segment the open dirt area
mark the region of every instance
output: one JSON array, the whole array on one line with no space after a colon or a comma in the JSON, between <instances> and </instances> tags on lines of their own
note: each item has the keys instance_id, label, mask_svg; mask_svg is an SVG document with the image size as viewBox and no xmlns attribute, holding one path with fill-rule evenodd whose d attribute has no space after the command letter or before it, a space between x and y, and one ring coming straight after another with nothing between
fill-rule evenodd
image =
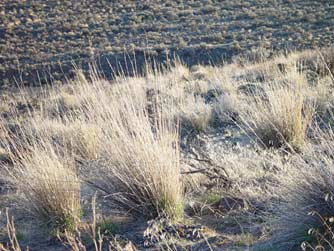
<instances>
[{"instance_id":1,"label":"open dirt area","mask_svg":"<svg viewBox=\"0 0 334 251\"><path fill-rule=\"evenodd\" d=\"M241 53L249 53L261 47L274 50L299 49L328 46L332 44L334 33L334 2L329 0L312 1L286 0L231 0L217 1L213 0L197 1L106 1L102 0L94 1L89 0L77 1L38 1L12 0L0 2L0 83L8 85L14 82L34 83L60 79L65 79L64 75L73 76L73 65L87 69L87 62L98 61L101 70L110 78L110 66L116 69L119 65L131 67L130 59L136 59L138 70L145 64L145 56L154 58L159 62L166 61L166 58L176 56L189 65L200 63L219 63Z\"/></svg>"}]
</instances>

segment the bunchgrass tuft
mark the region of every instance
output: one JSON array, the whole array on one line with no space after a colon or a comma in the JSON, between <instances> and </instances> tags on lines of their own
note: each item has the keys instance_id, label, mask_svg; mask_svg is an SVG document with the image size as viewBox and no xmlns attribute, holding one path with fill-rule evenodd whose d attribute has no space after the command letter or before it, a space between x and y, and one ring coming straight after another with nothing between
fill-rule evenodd
<instances>
[{"instance_id":1,"label":"bunchgrass tuft","mask_svg":"<svg viewBox=\"0 0 334 251\"><path fill-rule=\"evenodd\" d=\"M282 202L279 207L279 216L275 224L279 229L274 238L275 244L282 250L333 250L334 243L332 238L334 217L334 165L333 161L334 145L333 143L334 135L331 129L325 131L317 128L317 145L312 146L308 145L303 156L298 156L296 161L293 161L289 168L289 173L283 179L281 192L282 194Z\"/></svg>"},{"instance_id":2,"label":"bunchgrass tuft","mask_svg":"<svg viewBox=\"0 0 334 251\"><path fill-rule=\"evenodd\" d=\"M104 87L105 83L97 80L89 86L82 86L82 88L90 88L90 100L93 100L93 104L87 104L85 112L89 121L99 127L102 133L101 158L98 164L90 165L84 171L87 181L109 194L108 198L119 207L151 217L163 214L170 218L176 219L182 217L183 205L182 185L180 174L178 131L178 123L171 111L174 102L167 97L159 95L159 83L149 83L157 89L155 99L148 99L145 85L128 85L123 79L111 86Z\"/></svg>"},{"instance_id":3,"label":"bunchgrass tuft","mask_svg":"<svg viewBox=\"0 0 334 251\"><path fill-rule=\"evenodd\" d=\"M268 83L264 88L264 93L261 95L254 95L251 100L247 99L248 105L244 110L240 111L242 121L240 124L245 130L256 137L261 144L267 147L280 147L284 145L293 150L299 151L303 148L309 127L311 124L314 112L314 107L312 103L307 101L305 92L307 88L304 77L298 73L294 72L294 77L287 76L288 80L281 80L272 83Z\"/></svg>"},{"instance_id":4,"label":"bunchgrass tuft","mask_svg":"<svg viewBox=\"0 0 334 251\"><path fill-rule=\"evenodd\" d=\"M14 166L9 171L13 181L16 186L22 194L27 208L37 220L42 222L50 231L50 233L62 232L66 229L68 231L73 231L76 227L80 219L81 210L80 203L80 181L76 174L74 167L74 161L66 156L59 156L54 148L51 144L40 141L26 147L27 152L23 152L18 156L13 157Z\"/></svg>"}]
</instances>

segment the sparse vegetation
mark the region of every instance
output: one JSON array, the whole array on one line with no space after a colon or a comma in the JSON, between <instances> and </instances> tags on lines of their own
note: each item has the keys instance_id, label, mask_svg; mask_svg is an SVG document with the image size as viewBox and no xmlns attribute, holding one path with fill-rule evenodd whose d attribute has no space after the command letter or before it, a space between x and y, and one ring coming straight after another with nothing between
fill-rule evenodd
<instances>
[{"instance_id":1,"label":"sparse vegetation","mask_svg":"<svg viewBox=\"0 0 334 251\"><path fill-rule=\"evenodd\" d=\"M277 49L296 48L301 49L314 47L331 46L333 39L332 1L319 2L311 1L280 1L275 5L264 0L230 1L146 1L134 2L125 0L113 2L85 0L80 2L55 2L46 4L41 0L30 2L23 2L18 0L0 2L0 50L3 57L0 66L0 85L11 83L17 80L22 80L26 83L39 81L46 82L53 79L64 79L64 73L68 76L72 76L72 63L87 65L93 59L98 59L106 75L111 76L109 62L116 69L119 65L119 61L130 62L128 56L124 57L124 49L130 52L136 50L138 69L145 64L145 57L139 57L144 50L150 55L155 55L159 60L163 60L168 49L172 58L176 54L183 60L190 64L220 62L222 58L255 50L260 46ZM48 75L52 70L52 78Z\"/></svg>"},{"instance_id":2,"label":"sparse vegetation","mask_svg":"<svg viewBox=\"0 0 334 251\"><path fill-rule=\"evenodd\" d=\"M312 163L315 165L309 167L305 165L298 169L299 175L295 175L291 182L296 184L289 184L288 192L284 196L286 203L283 204L285 208L280 212L282 213L277 223L282 232L278 236L278 240L275 240L281 248L280 250L285 250L289 248L299 249L303 246L305 250L312 250L311 247L322 247L326 250L333 245L331 237L332 226L331 220L333 209L332 201L333 185L331 170L333 165L329 163L316 164ZM313 156L314 160L322 161L317 156Z\"/></svg>"},{"instance_id":3,"label":"sparse vegetation","mask_svg":"<svg viewBox=\"0 0 334 251\"><path fill-rule=\"evenodd\" d=\"M20 251L22 250L18 240L17 234L14 222L14 218L9 216L8 209L5 210L6 224L6 229L9 241L8 243L4 244L0 243L0 250L3 251ZM27 246L26 251L30 250L29 249Z\"/></svg>"},{"instance_id":4,"label":"sparse vegetation","mask_svg":"<svg viewBox=\"0 0 334 251\"><path fill-rule=\"evenodd\" d=\"M143 213L147 215L158 215L163 213L172 218L178 218L182 215L183 199L180 172L178 140L178 127L173 117L168 116L169 109L167 105L171 102L157 94L149 109L144 85L132 86L124 83L115 84L109 94L105 92L100 82L96 82L90 93L97 98L92 110L86 109L86 115L103 131L102 148L104 161L93 167L83 171L88 175L88 180L103 191L111 195L116 192L117 196L110 196L110 200L131 211ZM90 172L94 172L92 180ZM102 110L96 112L97 108Z\"/></svg>"},{"instance_id":5,"label":"sparse vegetation","mask_svg":"<svg viewBox=\"0 0 334 251\"><path fill-rule=\"evenodd\" d=\"M289 82L285 82L278 77L274 82L259 88L263 88L263 93L250 93L255 98L249 101L247 110L241 112L242 125L259 139L261 144L268 147L273 146L279 147L285 144L294 149L299 150L303 147L306 137L307 131L311 124L315 109L313 104L306 100L306 93L308 88L306 80L302 74L297 73L297 69L295 67L292 74L291 72L283 76ZM256 88L250 91L256 92Z\"/></svg>"},{"instance_id":6,"label":"sparse vegetation","mask_svg":"<svg viewBox=\"0 0 334 251\"><path fill-rule=\"evenodd\" d=\"M10 172L13 178L13 181L23 194L27 203L26 208L33 213L36 218L40 220L52 231L63 231L66 229L70 231L74 230L80 219L80 181L77 176L71 159L61 158L50 145L39 142L35 142L38 146L34 145L15 160L13 170Z\"/></svg>"},{"instance_id":7,"label":"sparse vegetation","mask_svg":"<svg viewBox=\"0 0 334 251\"><path fill-rule=\"evenodd\" d=\"M247 0L219 1L215 0L187 1L136 1L116 0L46 1L0 0L0 213L6 217L0 218L0 251L44 250L103 251L168 250L217 251L221 250L242 251L251 250L292 251L334 251L334 34L333 1Z\"/></svg>"},{"instance_id":8,"label":"sparse vegetation","mask_svg":"<svg viewBox=\"0 0 334 251\"><path fill-rule=\"evenodd\" d=\"M198 131L204 131L209 125L212 119L212 108L209 104L205 104L201 97L195 98L197 97L189 96L184 102L184 106L182 109L181 119L182 118L182 116L186 123L187 122L191 124L191 127Z\"/></svg>"},{"instance_id":9,"label":"sparse vegetation","mask_svg":"<svg viewBox=\"0 0 334 251\"><path fill-rule=\"evenodd\" d=\"M243 60L222 66L197 66L190 69L178 62L160 67L146 67L146 74L129 77L121 74L112 81L104 80L93 68L89 79L79 71L75 78L65 83L28 90L23 88L15 94L3 93L0 97L6 108L1 111L1 157L0 206L9 206L18 217L17 229L31 229L24 222L43 223L51 237L59 236L59 242L76 251L113 249L120 250L137 246L141 249L176 250L184 249L203 250L245 250L251 248L255 250L316 250L321 246L324 251L332 247L333 147L333 125L332 94L331 72L324 64L330 61L316 60L320 52L306 51L252 61ZM24 232L25 239L16 238L21 246L29 245L28 241L35 241L38 248L51 250L58 244L40 244L34 231L46 231L38 225L38 230ZM99 194L94 198L93 223L86 203L97 190ZM5 244L7 239L0 233L0 240Z\"/></svg>"}]
</instances>

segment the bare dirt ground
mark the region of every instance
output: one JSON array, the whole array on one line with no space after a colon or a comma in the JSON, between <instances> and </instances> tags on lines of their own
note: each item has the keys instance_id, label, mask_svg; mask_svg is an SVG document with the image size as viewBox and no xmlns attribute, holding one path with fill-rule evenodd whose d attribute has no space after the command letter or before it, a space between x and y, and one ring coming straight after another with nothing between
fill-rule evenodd
<instances>
[{"instance_id":1,"label":"bare dirt ground","mask_svg":"<svg viewBox=\"0 0 334 251\"><path fill-rule=\"evenodd\" d=\"M177 55L188 64L219 62L241 53L248 53L259 47L278 50L291 49L299 49L332 45L334 30L334 8L333 1L326 0L318 1L277 0L215 1L211 0L203 1L114 1L110 2L102 0L96 1L26 1L18 0L8 1L4 0L0 4L0 84L12 84L15 78L18 82L32 83L64 78L64 73L70 76L73 63L85 68L90 60L97 60L107 77L111 75L109 66L116 67L120 64L124 66L130 64L124 55L124 50L136 59L139 69L145 63L143 52L154 57L160 62L166 60L166 49L169 56Z\"/></svg>"}]
</instances>

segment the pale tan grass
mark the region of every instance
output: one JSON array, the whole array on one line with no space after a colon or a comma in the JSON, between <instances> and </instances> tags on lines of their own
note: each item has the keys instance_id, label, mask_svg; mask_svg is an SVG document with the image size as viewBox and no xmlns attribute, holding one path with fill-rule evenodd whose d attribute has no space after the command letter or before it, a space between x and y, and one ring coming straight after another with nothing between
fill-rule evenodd
<instances>
[{"instance_id":1,"label":"pale tan grass","mask_svg":"<svg viewBox=\"0 0 334 251\"><path fill-rule=\"evenodd\" d=\"M266 146L274 146L278 147L287 144L291 149L299 150L303 147L307 134L308 127L310 126L314 112L314 105L310 102L306 102L307 84L303 75L296 70L286 75L282 76L283 78L264 86L265 94L261 96L254 95L252 99L247 101L249 106L245 111L241 111L241 116L244 126L259 139L262 144Z\"/></svg>"},{"instance_id":2,"label":"pale tan grass","mask_svg":"<svg viewBox=\"0 0 334 251\"><path fill-rule=\"evenodd\" d=\"M168 217L177 218L182 215L182 187L180 175L178 140L178 129L177 124L173 116L168 115L173 102L160 97L158 93L156 99L149 104L146 94L146 86L138 84L130 86L123 81L119 81L111 86L97 80L90 84L82 86L84 92L89 91L91 103L86 103L83 111L87 119L101 129L102 135L102 154L103 161L86 171L95 173L87 177L89 182L93 183L104 191L110 193L109 198L119 206L138 212L142 212L148 215L155 215L165 213ZM157 89L160 83L155 83Z\"/></svg>"},{"instance_id":3,"label":"pale tan grass","mask_svg":"<svg viewBox=\"0 0 334 251\"><path fill-rule=\"evenodd\" d=\"M8 212L8 208L5 209L6 225L6 231L8 236L9 242L5 244L1 243L0 244L0 251L22 251L19 241L18 241L16 228L14 222L14 217L10 217ZM24 250L29 251L29 248L28 247ZM1 216L1 211L0 214Z\"/></svg>"},{"instance_id":4,"label":"pale tan grass","mask_svg":"<svg viewBox=\"0 0 334 251\"><path fill-rule=\"evenodd\" d=\"M184 102L181 107L181 116L184 120L188 121L191 125L191 127L198 131L204 131L209 125L212 119L213 114L212 113L212 109L211 105L205 103L205 101L200 97L195 97L190 95L185 98Z\"/></svg>"},{"instance_id":5,"label":"pale tan grass","mask_svg":"<svg viewBox=\"0 0 334 251\"><path fill-rule=\"evenodd\" d=\"M45 139L47 139L56 146L62 148L69 153L70 153L76 158L84 159L89 160L96 159L99 157L101 145L101 131L99 127L86 121L79 119L70 120L66 121L58 119L54 119L42 118L35 117L30 119L31 127L34 128L32 136L39 135Z\"/></svg>"},{"instance_id":6,"label":"pale tan grass","mask_svg":"<svg viewBox=\"0 0 334 251\"><path fill-rule=\"evenodd\" d=\"M4 121L1 121L1 130L3 135L2 142L9 153L11 162L7 167L8 180L14 185L23 196L22 202L25 208L37 219L49 227L51 231L64 231L64 229L73 230L78 222L80 217L80 181L76 173L74 165L74 160L70 154L67 154L66 150L60 149L51 142L47 133L41 133L36 130L34 123L18 123L15 132L9 131ZM31 117L35 114L31 112Z\"/></svg>"},{"instance_id":7,"label":"pale tan grass","mask_svg":"<svg viewBox=\"0 0 334 251\"><path fill-rule=\"evenodd\" d=\"M73 231L80 218L80 181L76 174L73 160L65 156L59 156L53 146L46 142L38 141L29 146L25 146L26 152L21 151L19 156L13 157L14 167L9 170L13 182L22 194L27 204L27 208L36 218L44 223L53 230L58 230L62 231L66 229Z\"/></svg>"},{"instance_id":8,"label":"pale tan grass","mask_svg":"<svg viewBox=\"0 0 334 251\"><path fill-rule=\"evenodd\" d=\"M328 142L324 144L326 145L324 151L313 146L309 149L305 151L304 156L299 157L289 165L289 170L280 176L281 186L277 193L280 197L281 204L276 208L278 216L273 223L277 232L275 232L272 242L278 250L300 250L300 246L305 242L314 247L317 246L326 248L321 250L330 250L328 244L333 245L334 244L328 229L324 228L322 219L330 219L333 215L334 206L333 199L334 192L333 169L333 143L330 148L332 152L326 152L329 148Z\"/></svg>"}]
</instances>

